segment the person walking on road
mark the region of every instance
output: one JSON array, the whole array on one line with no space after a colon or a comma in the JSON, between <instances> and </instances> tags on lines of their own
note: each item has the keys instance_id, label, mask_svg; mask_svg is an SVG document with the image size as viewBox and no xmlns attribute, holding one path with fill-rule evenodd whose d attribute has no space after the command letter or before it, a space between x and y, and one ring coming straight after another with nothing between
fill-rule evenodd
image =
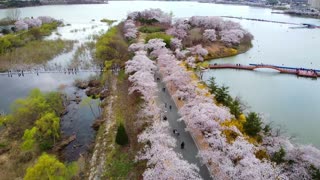
<instances>
[{"instance_id":1,"label":"person walking on road","mask_svg":"<svg viewBox=\"0 0 320 180\"><path fill-rule=\"evenodd\" d=\"M173 129L173 134L177 134L175 135L179 136L179 131L178 133L177 129Z\"/></svg>"},{"instance_id":2,"label":"person walking on road","mask_svg":"<svg viewBox=\"0 0 320 180\"><path fill-rule=\"evenodd\" d=\"M183 141L181 144L181 149L184 149L185 143Z\"/></svg>"},{"instance_id":3,"label":"person walking on road","mask_svg":"<svg viewBox=\"0 0 320 180\"><path fill-rule=\"evenodd\" d=\"M172 107L170 104L169 106L170 112L172 108Z\"/></svg>"}]
</instances>

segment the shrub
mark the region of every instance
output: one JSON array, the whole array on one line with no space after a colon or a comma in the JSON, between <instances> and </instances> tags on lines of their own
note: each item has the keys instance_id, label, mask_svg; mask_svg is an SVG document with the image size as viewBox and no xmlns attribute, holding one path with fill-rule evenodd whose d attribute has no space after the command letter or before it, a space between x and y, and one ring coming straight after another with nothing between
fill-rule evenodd
<instances>
[{"instance_id":1,"label":"shrub","mask_svg":"<svg viewBox=\"0 0 320 180\"><path fill-rule=\"evenodd\" d=\"M239 99L240 98L236 98L233 100L232 101L229 106L230 112L230 113L234 115L236 119L238 119L242 113L241 103Z\"/></svg>"},{"instance_id":2,"label":"shrub","mask_svg":"<svg viewBox=\"0 0 320 180\"><path fill-rule=\"evenodd\" d=\"M320 178L320 169L318 169L313 165L311 165L310 168L312 179L317 180L319 180Z\"/></svg>"},{"instance_id":3,"label":"shrub","mask_svg":"<svg viewBox=\"0 0 320 180\"><path fill-rule=\"evenodd\" d=\"M107 23L108 26L110 26L114 23L118 21L117 20L113 20L107 19L103 18L105 19L100 20L100 22L103 22Z\"/></svg>"},{"instance_id":4,"label":"shrub","mask_svg":"<svg viewBox=\"0 0 320 180\"><path fill-rule=\"evenodd\" d=\"M209 80L208 85L209 90L211 94L215 94L218 87L218 86L215 81L215 77L211 77Z\"/></svg>"},{"instance_id":5,"label":"shrub","mask_svg":"<svg viewBox=\"0 0 320 180\"><path fill-rule=\"evenodd\" d=\"M142 23L142 24L146 24L150 25L154 23L158 23L159 21L156 19L155 18L149 19L143 18L141 17L136 20Z\"/></svg>"},{"instance_id":6,"label":"shrub","mask_svg":"<svg viewBox=\"0 0 320 180\"><path fill-rule=\"evenodd\" d=\"M216 89L215 97L218 103L220 103L224 105L225 106L229 107L231 102L232 102L232 98L231 97L228 93L229 93L228 89L230 88L228 87L223 85L223 86Z\"/></svg>"},{"instance_id":7,"label":"shrub","mask_svg":"<svg viewBox=\"0 0 320 180\"><path fill-rule=\"evenodd\" d=\"M156 26L143 26L139 28L139 31L144 33L148 33L163 32L165 29L164 28Z\"/></svg>"},{"instance_id":8,"label":"shrub","mask_svg":"<svg viewBox=\"0 0 320 180\"><path fill-rule=\"evenodd\" d=\"M66 179L64 180L72 179L72 176L76 174L78 167L74 164L70 164L72 165L67 166L59 161L55 156L46 154L47 153L43 153L38 159L35 165L33 166L28 168L26 174L24 178L25 180L44 179Z\"/></svg>"},{"instance_id":9,"label":"shrub","mask_svg":"<svg viewBox=\"0 0 320 180\"><path fill-rule=\"evenodd\" d=\"M246 118L246 121L243 126L245 131L247 135L251 136L255 136L260 132L262 128L261 126L262 124L261 119L258 115L257 113L253 112L251 112L251 114L250 112Z\"/></svg>"},{"instance_id":10,"label":"shrub","mask_svg":"<svg viewBox=\"0 0 320 180\"><path fill-rule=\"evenodd\" d=\"M127 144L128 144L129 140L128 141L128 136L125 129L124 125L121 123L118 127L118 128L116 136L116 143L123 146Z\"/></svg>"},{"instance_id":11,"label":"shrub","mask_svg":"<svg viewBox=\"0 0 320 180\"><path fill-rule=\"evenodd\" d=\"M172 36L166 34L162 32L154 32L156 33L147 34L146 38L145 39L147 43L150 39L164 39L162 40L166 43L166 47L168 47L169 49L170 45L170 44Z\"/></svg>"},{"instance_id":12,"label":"shrub","mask_svg":"<svg viewBox=\"0 0 320 180\"><path fill-rule=\"evenodd\" d=\"M129 59L128 46L128 45L119 29L118 25L117 27L113 27L108 30L108 32L103 35L97 40L96 47L96 57L101 61L117 61L123 62L123 63Z\"/></svg>"},{"instance_id":13,"label":"shrub","mask_svg":"<svg viewBox=\"0 0 320 180\"><path fill-rule=\"evenodd\" d=\"M284 151L283 147L281 147L280 150L274 153L271 158L271 161L276 162L278 164L285 162L284 158L286 154L285 149Z\"/></svg>"},{"instance_id":14,"label":"shrub","mask_svg":"<svg viewBox=\"0 0 320 180\"><path fill-rule=\"evenodd\" d=\"M261 160L265 159L269 159L269 157L266 151L264 150L259 150L255 152L256 159L257 158Z\"/></svg>"}]
</instances>

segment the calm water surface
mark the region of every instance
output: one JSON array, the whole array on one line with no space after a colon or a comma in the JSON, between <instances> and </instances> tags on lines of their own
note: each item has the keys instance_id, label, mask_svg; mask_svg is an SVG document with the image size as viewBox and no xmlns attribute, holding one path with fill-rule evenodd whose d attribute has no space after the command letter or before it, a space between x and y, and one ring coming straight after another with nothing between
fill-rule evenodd
<instances>
[{"instance_id":1,"label":"calm water surface","mask_svg":"<svg viewBox=\"0 0 320 180\"><path fill-rule=\"evenodd\" d=\"M233 96L239 96L250 106L250 110L264 113L268 121L272 122L276 126L280 126L286 130L288 134L296 136L298 141L306 144L311 143L320 147L320 132L318 128L320 124L320 113L319 109L320 95L320 81L297 77L292 75L281 75L274 71L262 70L252 72L231 70L209 70L204 75L205 80L214 75L218 83L230 86L230 91ZM315 19L293 17L280 14L272 14L270 9L231 5L222 5L191 2L123 1L112 1L108 4L98 5L60 5L22 8L22 16L27 17L33 16L48 15L61 19L72 26L60 28L59 31L63 39L76 39L82 42L91 33L96 33L106 28L98 21L103 18L121 20L125 18L128 12L150 8L160 8L168 12L173 12L175 17L187 17L195 15L220 16L233 16L264 19L300 23L310 23L320 25L320 21ZM241 20L233 20L239 22L254 35L253 48L246 53L234 57L215 60L211 63L240 63L244 64L255 63L260 63L320 69L320 29L290 29L291 25L287 25ZM50 80L61 81L54 75L49 75L42 80L34 78L29 81L0 77L1 90L0 109L8 110L8 105L16 98L25 96L31 87L39 87L45 89L56 89L58 85L51 85ZM64 57L54 61L62 64L68 63L72 55L64 55ZM87 28L88 30L77 33L70 33L70 29ZM5 17L5 10L0 10L0 17ZM88 29L94 25L99 26L92 30ZM61 78L62 83L69 78ZM25 82L26 86L17 84Z\"/></svg>"}]
</instances>

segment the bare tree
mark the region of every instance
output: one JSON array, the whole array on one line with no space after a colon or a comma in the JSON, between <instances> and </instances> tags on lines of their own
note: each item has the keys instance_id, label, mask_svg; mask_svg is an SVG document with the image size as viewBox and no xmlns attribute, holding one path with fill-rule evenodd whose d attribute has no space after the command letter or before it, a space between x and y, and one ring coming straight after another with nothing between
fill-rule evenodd
<instances>
[{"instance_id":1,"label":"bare tree","mask_svg":"<svg viewBox=\"0 0 320 180\"><path fill-rule=\"evenodd\" d=\"M21 14L21 13L20 9L14 8L10 8L12 9L8 9L6 12L7 18L12 21L15 21L19 19Z\"/></svg>"}]
</instances>

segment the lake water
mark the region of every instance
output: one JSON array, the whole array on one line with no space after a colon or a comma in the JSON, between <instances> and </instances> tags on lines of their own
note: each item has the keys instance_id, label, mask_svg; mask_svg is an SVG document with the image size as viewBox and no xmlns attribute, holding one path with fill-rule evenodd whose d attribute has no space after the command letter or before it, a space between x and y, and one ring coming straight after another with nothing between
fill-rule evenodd
<instances>
[{"instance_id":1,"label":"lake water","mask_svg":"<svg viewBox=\"0 0 320 180\"><path fill-rule=\"evenodd\" d=\"M320 113L319 109L320 95L316 92L320 92L320 81L306 78L298 78L292 75L283 75L276 72L264 70L255 71L217 70L208 70L204 75L205 80L214 75L218 83L230 86L230 91L233 96L239 96L250 106L250 110L263 113L268 121L273 122L273 126L281 126L290 135L296 136L298 141L306 144L311 143L320 147L320 132L318 128L320 124ZM165 11L174 13L174 17L189 17L194 15L209 16L232 16L264 19L297 23L310 23L320 25L320 21L316 19L293 17L281 14L272 14L270 9L233 5L211 4L191 2L125 1L110 1L109 4L89 5L59 5L21 8L23 17L33 17L49 15L57 19L61 19L72 25L58 29L62 38L84 41L89 34L108 29L99 21L103 18L121 20L125 19L127 12L152 8L160 8ZM288 25L232 19L239 22L254 35L253 48L246 53L233 57L215 60L211 63L239 63L243 64L260 63L320 69L320 29L292 29ZM49 75L41 79L35 78L24 81L18 78L0 77L1 90L0 109L8 110L8 106L14 99L25 96L30 88L37 87L47 90L57 89L59 83L71 80L65 76ZM63 64L70 61L71 55L63 55L63 58L59 58L54 61ZM87 28L87 30L73 33L69 30ZM5 10L0 10L0 17L5 17ZM98 26L97 28L89 29L93 26Z\"/></svg>"}]
</instances>

